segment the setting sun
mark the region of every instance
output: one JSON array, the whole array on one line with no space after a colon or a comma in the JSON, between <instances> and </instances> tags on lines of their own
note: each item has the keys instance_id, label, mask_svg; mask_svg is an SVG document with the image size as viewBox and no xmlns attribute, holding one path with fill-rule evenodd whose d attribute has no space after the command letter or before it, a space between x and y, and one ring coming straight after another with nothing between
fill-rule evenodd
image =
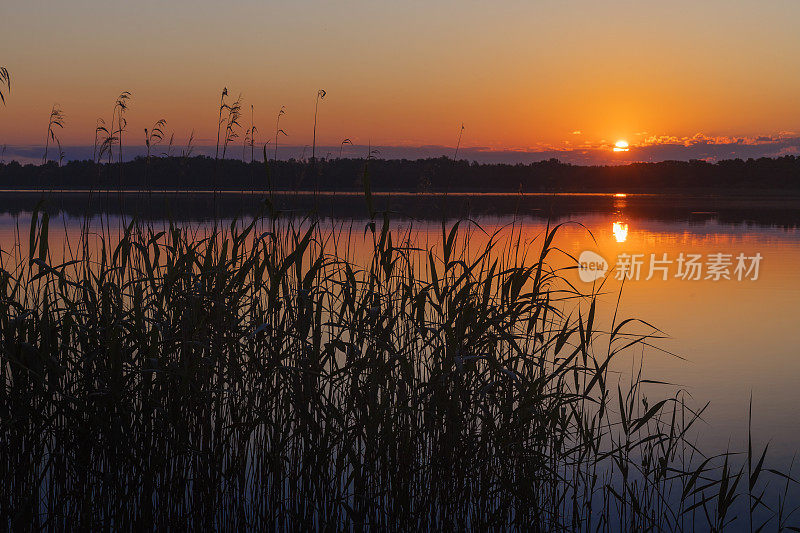
<instances>
[{"instance_id":1,"label":"setting sun","mask_svg":"<svg viewBox=\"0 0 800 533\"><path fill-rule=\"evenodd\" d=\"M625 152L629 150L629 145L627 141L623 140L620 140L615 143L614 152Z\"/></svg>"}]
</instances>

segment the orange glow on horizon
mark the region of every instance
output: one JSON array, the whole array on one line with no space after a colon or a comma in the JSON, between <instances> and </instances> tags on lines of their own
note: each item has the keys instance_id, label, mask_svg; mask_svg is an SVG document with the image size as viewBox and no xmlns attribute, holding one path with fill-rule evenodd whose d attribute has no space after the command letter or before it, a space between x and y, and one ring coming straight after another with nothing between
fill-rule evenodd
<instances>
[{"instance_id":1,"label":"orange glow on horizon","mask_svg":"<svg viewBox=\"0 0 800 533\"><path fill-rule=\"evenodd\" d=\"M212 147L216 144L221 90L227 86L231 101L242 93L244 131L253 117L259 146L274 138L277 113L285 105L280 144L300 146L314 142L315 95L322 87L329 93L318 109L316 144L338 147L346 137L356 145L457 146L459 124L468 123L460 147L500 151L600 150L612 161L621 135L637 155L651 144L691 142L695 135L756 138L796 130L800 120L800 72L792 65L800 50L795 24L800 12L800 2L769 8L754 0L743 0L725 11L700 1L678 11L665 3L635 3L621 11L586 0L575 3L502 2L489 11L482 4L461 3L455 11L448 3L381 3L357 1L347 4L320 1L271 3L244 1L225 4L196 0L190 9L178 2L145 2L130 10L126 3L82 2L34 2L11 0L1 8L6 20L13 20L0 37L6 52L0 61L14 79L5 105L0 104L0 146L44 145L50 109L57 102L67 117L60 139L65 146L92 146L98 118L111 122L115 98L124 90L132 91L124 144L142 146L145 129L161 118L167 120L166 135L185 148L192 131L194 145ZM216 23L223 18L236 22L230 32L220 31ZM231 53L231 31L236 35L236 53ZM742 34L748 35L748 47L740 47ZM714 19L713 26L696 22ZM730 50L739 50L733 63Z\"/></svg>"}]
</instances>

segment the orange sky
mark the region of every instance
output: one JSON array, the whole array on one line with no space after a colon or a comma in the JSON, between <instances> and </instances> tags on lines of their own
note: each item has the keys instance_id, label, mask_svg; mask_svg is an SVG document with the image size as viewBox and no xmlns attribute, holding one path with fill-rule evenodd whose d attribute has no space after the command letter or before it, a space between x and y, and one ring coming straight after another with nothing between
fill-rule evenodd
<instances>
[{"instance_id":1,"label":"orange sky","mask_svg":"<svg viewBox=\"0 0 800 533\"><path fill-rule=\"evenodd\" d=\"M321 104L317 143L336 145L346 136L356 144L455 146L461 122L466 123L463 145L508 149L574 148L628 140L633 146L660 137L773 135L800 130L800 43L796 29L800 4L792 1L622 2L565 1L439 2L329 2L305 0L289 3L243 0L222 3L205 0L110 2L87 0L58 3L41 0L4 0L0 9L4 27L0 37L0 63L10 70L14 81L6 107L0 107L0 144L42 144L51 105L58 102L67 116L63 144L92 144L96 118L109 119L116 94L129 89L134 96L128 116L128 142L142 144L143 128L162 117L181 143L193 128L201 142L214 138L219 92L226 85L234 96L242 92L249 122L249 105L254 104L256 123L265 138L272 135L276 111L284 104L288 111L281 124L290 136L281 142L299 145L311 143L315 91L324 87L329 94Z\"/></svg>"}]
</instances>

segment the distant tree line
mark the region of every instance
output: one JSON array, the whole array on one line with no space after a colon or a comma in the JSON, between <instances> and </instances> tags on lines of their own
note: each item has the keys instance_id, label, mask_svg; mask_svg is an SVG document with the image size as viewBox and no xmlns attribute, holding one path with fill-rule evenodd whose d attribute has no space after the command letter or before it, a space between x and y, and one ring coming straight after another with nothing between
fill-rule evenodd
<instances>
[{"instance_id":1,"label":"distant tree line","mask_svg":"<svg viewBox=\"0 0 800 533\"><path fill-rule=\"evenodd\" d=\"M217 161L206 156L184 157L138 158L124 163L97 163L93 161L70 161L63 165L53 162L43 165L22 165L16 162L0 163L0 189L118 189L255 190L292 190L363 191L365 176L372 191L449 192L619 192L671 191L707 189L721 192L756 190L800 190L800 157L788 155L779 158L737 159L711 163L697 160L631 164L624 166L582 166L563 163L555 159L527 164L481 164L442 158L413 160L345 159L244 162L230 159Z\"/></svg>"}]
</instances>

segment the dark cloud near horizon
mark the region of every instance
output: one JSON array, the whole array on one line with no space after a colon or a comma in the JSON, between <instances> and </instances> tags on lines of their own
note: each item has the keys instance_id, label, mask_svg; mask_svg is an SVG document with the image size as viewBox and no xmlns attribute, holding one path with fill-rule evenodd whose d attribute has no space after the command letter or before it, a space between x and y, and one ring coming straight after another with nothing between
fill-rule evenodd
<instances>
[{"instance_id":1,"label":"dark cloud near horizon","mask_svg":"<svg viewBox=\"0 0 800 533\"><path fill-rule=\"evenodd\" d=\"M694 141L690 143L661 143L631 148L628 152L615 153L607 148L577 148L569 150L499 150L482 147L462 147L459 151L459 159L487 163L526 164L554 158L566 163L585 165L625 164L635 162L656 162L669 160L688 161L696 158L713 162L725 159L742 159L791 155L800 155L800 137L773 138L769 137L757 137L753 143L738 139L727 142L716 142L705 140ZM453 157L455 151L453 147L427 145L423 146L372 146L373 156L384 159L419 159L441 157ZM24 164L41 162L43 146L10 146L6 147L1 160L8 161L14 160ZM65 160L84 160L93 158L94 146L64 146ZM288 145L279 147L278 156L282 160L310 157L310 147ZM346 147L342 152L342 157L365 158L370 150L368 146L355 145ZM317 146L317 153L321 157L335 158L339 156L339 146ZM146 154L145 146L126 146L123 151L125 160ZM194 146L191 155L214 156L215 146ZM182 147L174 146L169 154L175 156L181 154ZM152 151L154 155L163 155L167 148L162 146ZM238 150L229 148L229 154L237 154ZM268 149L268 155L272 155L272 149Z\"/></svg>"}]
</instances>

